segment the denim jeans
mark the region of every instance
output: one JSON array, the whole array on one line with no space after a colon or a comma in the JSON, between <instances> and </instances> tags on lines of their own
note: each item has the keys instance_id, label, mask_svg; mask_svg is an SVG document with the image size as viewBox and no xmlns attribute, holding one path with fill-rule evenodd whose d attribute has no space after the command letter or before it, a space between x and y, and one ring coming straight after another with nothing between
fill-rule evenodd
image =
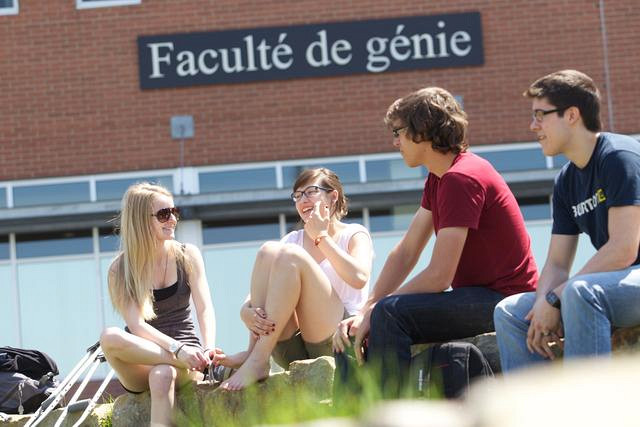
<instances>
[{"instance_id":1,"label":"denim jeans","mask_svg":"<svg viewBox=\"0 0 640 427\"><path fill-rule=\"evenodd\" d=\"M565 338L564 343L564 358L608 355L611 351L611 327L628 327L640 324L640 266L636 266L617 271L588 274L574 277L566 285L561 297L561 312ZM526 339L529 323L524 318L531 309L535 301L535 293L524 293L509 297L499 303L495 310L494 317L502 368L504 372L545 360L536 353L530 353L526 345Z\"/></svg>"},{"instance_id":2,"label":"denim jeans","mask_svg":"<svg viewBox=\"0 0 640 427\"><path fill-rule=\"evenodd\" d=\"M493 311L496 304L505 297L502 294L480 286L457 288L447 292L399 295L386 297L377 303L371 315L371 326L368 344L368 360L381 367L381 381L386 394L396 394L406 379L411 359L410 345L422 343L444 342L494 331Z\"/></svg>"}]
</instances>

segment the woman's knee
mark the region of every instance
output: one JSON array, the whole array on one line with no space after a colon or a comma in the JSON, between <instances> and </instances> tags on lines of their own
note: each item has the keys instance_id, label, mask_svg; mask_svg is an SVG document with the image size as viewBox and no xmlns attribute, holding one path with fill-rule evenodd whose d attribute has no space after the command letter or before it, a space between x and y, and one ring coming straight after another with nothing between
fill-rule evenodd
<instances>
[{"instance_id":1,"label":"woman's knee","mask_svg":"<svg viewBox=\"0 0 640 427\"><path fill-rule=\"evenodd\" d=\"M275 260L275 265L281 268L287 266L299 266L309 261L310 255L301 247L297 245L293 244L285 244L280 247L277 256Z\"/></svg>"},{"instance_id":2,"label":"woman's knee","mask_svg":"<svg viewBox=\"0 0 640 427\"><path fill-rule=\"evenodd\" d=\"M175 382L177 375L176 368L170 365L163 364L154 366L149 372L149 386L151 395L164 396L166 395L175 388Z\"/></svg>"},{"instance_id":3,"label":"woman's knee","mask_svg":"<svg viewBox=\"0 0 640 427\"><path fill-rule=\"evenodd\" d=\"M283 244L279 242L271 241L266 241L260 248L257 255L256 260L264 262L265 261L273 261L277 256L283 246Z\"/></svg>"},{"instance_id":4,"label":"woman's knee","mask_svg":"<svg viewBox=\"0 0 640 427\"><path fill-rule=\"evenodd\" d=\"M115 349L121 348L124 343L123 334L125 333L122 329L115 327L108 327L101 333L100 340L100 345L103 352L107 353L111 352Z\"/></svg>"}]
</instances>

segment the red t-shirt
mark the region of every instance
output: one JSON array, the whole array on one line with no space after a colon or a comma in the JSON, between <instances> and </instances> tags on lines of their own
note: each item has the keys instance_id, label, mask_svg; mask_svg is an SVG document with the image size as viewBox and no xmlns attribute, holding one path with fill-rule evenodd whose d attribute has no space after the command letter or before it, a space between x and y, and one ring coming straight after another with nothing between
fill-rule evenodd
<instances>
[{"instance_id":1,"label":"red t-shirt","mask_svg":"<svg viewBox=\"0 0 640 427\"><path fill-rule=\"evenodd\" d=\"M531 252L530 241L520 210L514 196L503 179L489 162L472 153L466 152L460 154L455 158L451 167L439 178L431 172L427 178L421 204L426 209L432 212L435 232L448 227L468 227L468 233L457 269L451 287L483 286L501 293L506 296L535 290L538 278L536 264Z\"/></svg>"}]
</instances>

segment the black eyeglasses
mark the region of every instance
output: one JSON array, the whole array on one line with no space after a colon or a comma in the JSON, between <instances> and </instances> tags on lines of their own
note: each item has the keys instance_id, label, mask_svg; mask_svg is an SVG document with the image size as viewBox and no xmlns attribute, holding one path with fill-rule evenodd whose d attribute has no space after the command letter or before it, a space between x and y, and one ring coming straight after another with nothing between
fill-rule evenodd
<instances>
[{"instance_id":1,"label":"black eyeglasses","mask_svg":"<svg viewBox=\"0 0 640 427\"><path fill-rule=\"evenodd\" d=\"M172 207L168 208L164 208L159 210L154 214L150 216L155 216L160 223L164 223L168 221L170 218L172 214L173 214L176 220L180 220L180 212L179 208L175 207Z\"/></svg>"},{"instance_id":2,"label":"black eyeglasses","mask_svg":"<svg viewBox=\"0 0 640 427\"><path fill-rule=\"evenodd\" d=\"M566 110L568 108L555 108L557 109L545 110L539 109L533 110L533 115L532 113L533 121L534 119L537 123L541 123L543 120L545 115L558 112L562 112Z\"/></svg>"},{"instance_id":3,"label":"black eyeglasses","mask_svg":"<svg viewBox=\"0 0 640 427\"><path fill-rule=\"evenodd\" d=\"M327 192L334 191L331 189L329 189L318 186L313 185L301 190L295 191L291 193L291 197L294 202L298 202L302 197L303 195L308 199L318 196L321 190Z\"/></svg>"},{"instance_id":4,"label":"black eyeglasses","mask_svg":"<svg viewBox=\"0 0 640 427\"><path fill-rule=\"evenodd\" d=\"M399 132L407 128L407 126L403 126L403 127L394 128L392 129L392 133L394 138L398 138L400 136Z\"/></svg>"}]
</instances>

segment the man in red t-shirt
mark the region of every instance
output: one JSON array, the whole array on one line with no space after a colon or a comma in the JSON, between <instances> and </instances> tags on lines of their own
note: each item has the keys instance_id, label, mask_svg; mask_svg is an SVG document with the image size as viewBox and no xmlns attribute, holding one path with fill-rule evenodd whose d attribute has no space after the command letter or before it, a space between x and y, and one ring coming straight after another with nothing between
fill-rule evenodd
<instances>
[{"instance_id":1,"label":"man in red t-shirt","mask_svg":"<svg viewBox=\"0 0 640 427\"><path fill-rule=\"evenodd\" d=\"M493 331L493 311L496 304L506 296L535 289L538 276L523 218L513 195L503 179L487 161L467 151L466 131L468 123L464 112L450 93L441 88L429 87L410 94L394 102L387 111L384 123L393 131L393 145L399 149L408 167L425 166L429 172L420 206L403 238L389 254L372 293L360 314L342 322L334 336L334 349L339 352L350 345L348 335L355 336L356 356L362 359L361 344L368 334L368 359L374 359L383 366L382 379L388 393L393 384L385 384L387 379L397 377L393 367L399 367L400 379L407 372L410 361L410 345L419 343L448 341ZM401 286L416 264L429 239L434 232L437 236L429 265Z\"/></svg>"}]
</instances>

